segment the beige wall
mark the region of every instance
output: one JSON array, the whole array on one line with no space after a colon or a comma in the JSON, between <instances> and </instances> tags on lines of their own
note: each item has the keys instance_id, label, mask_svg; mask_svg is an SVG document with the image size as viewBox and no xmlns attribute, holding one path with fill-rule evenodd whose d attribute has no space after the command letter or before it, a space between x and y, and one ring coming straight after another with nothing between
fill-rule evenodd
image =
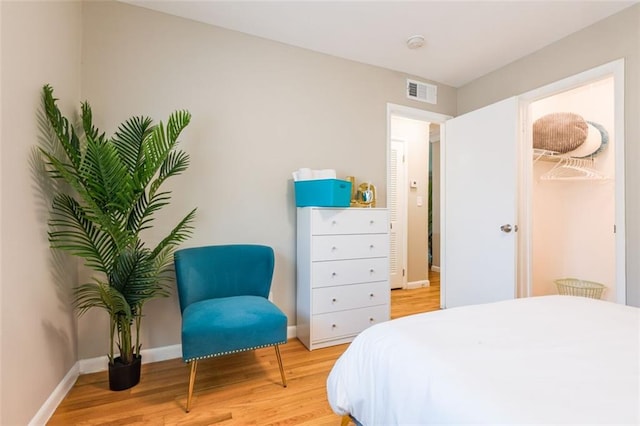
<instances>
[{"instance_id":1,"label":"beige wall","mask_svg":"<svg viewBox=\"0 0 640 426\"><path fill-rule=\"evenodd\" d=\"M47 201L41 192L40 180L31 167L31 153L40 136L36 116L40 103L40 89L46 83L51 83L61 99L61 107L67 111L74 111L79 103L80 77L81 5L77 2L2 2L1 7L1 105L2 125L0 129L2 218L0 227L2 260L1 281L1 345L2 397L0 404L0 425L23 425L29 422L77 360L75 318L69 305L69 289L76 281L74 269L64 269L65 261L53 258L48 246L46 230Z\"/></svg>"},{"instance_id":2,"label":"beige wall","mask_svg":"<svg viewBox=\"0 0 640 426\"><path fill-rule=\"evenodd\" d=\"M173 181L174 196L172 205L156 226L165 228L194 205L199 207L194 237L187 242L189 246L234 242L267 244L273 246L277 256L272 299L289 316L289 325L295 325L295 213L291 172L301 167L336 169L340 178L350 175L375 184L381 207L386 199L386 102L424 108L424 104L407 100L404 91L406 75L218 28L124 4L109 2L88 2L84 8L82 98L91 102L98 124L110 133L117 123L134 114L146 114L162 120L175 108L187 108L194 116L182 139L182 146L192 157L191 169ZM180 343L180 319L176 296L148 303L143 347L151 348ZM94 312L79 321L79 357L86 358L103 355L106 350L106 330L102 313ZM439 85L439 104L432 110L447 114L455 113L455 89Z\"/></svg>"},{"instance_id":3,"label":"beige wall","mask_svg":"<svg viewBox=\"0 0 640 426\"><path fill-rule=\"evenodd\" d=\"M640 3L555 43L537 52L476 80L458 89L458 113L462 114L505 98L523 93L586 70L620 58L625 58L625 121L626 223L626 258L627 303L640 307L640 214L640 170L637 166L640 162L640 92Z\"/></svg>"}]
</instances>

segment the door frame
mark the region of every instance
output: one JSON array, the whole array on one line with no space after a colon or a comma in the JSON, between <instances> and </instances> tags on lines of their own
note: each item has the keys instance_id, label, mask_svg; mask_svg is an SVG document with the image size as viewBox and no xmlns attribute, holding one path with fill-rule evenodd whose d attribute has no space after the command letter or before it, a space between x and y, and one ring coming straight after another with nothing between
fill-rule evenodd
<instances>
[{"instance_id":1,"label":"door frame","mask_svg":"<svg viewBox=\"0 0 640 426\"><path fill-rule=\"evenodd\" d=\"M444 124L447 120L454 117L448 115L392 103L387 103L387 151L386 155L387 197L387 205L389 205L390 181L391 137L391 132L392 116L407 118L440 125L440 141L441 147L445 144ZM402 255L403 263L402 267L406 272L407 266L408 244L408 232L407 227L408 219L407 215L408 207L405 204L404 209L405 217L402 218L403 222L403 232L398 249L402 251ZM407 287L407 275L403 276L403 288ZM441 176L443 173L443 159L441 155ZM442 249L441 252L441 263L443 262L442 257ZM441 185L444 183L441 178ZM445 273L442 269L440 273ZM441 231L442 229L442 220L441 222ZM442 191L440 196L443 197ZM443 205L441 200L441 206Z\"/></svg>"},{"instance_id":2,"label":"door frame","mask_svg":"<svg viewBox=\"0 0 640 426\"><path fill-rule=\"evenodd\" d=\"M518 96L520 103L520 122L522 135L521 186L519 191L521 195L519 217L521 237L518 244L518 269L517 291L518 297L529 297L532 292L532 199L533 177L533 142L532 127L530 113L530 103L609 77L613 77L614 83L615 177L615 239L616 303L626 304L626 255L625 236L626 232L625 217L625 157L624 152L625 144L624 121L624 59L618 59L530 91Z\"/></svg>"}]
</instances>

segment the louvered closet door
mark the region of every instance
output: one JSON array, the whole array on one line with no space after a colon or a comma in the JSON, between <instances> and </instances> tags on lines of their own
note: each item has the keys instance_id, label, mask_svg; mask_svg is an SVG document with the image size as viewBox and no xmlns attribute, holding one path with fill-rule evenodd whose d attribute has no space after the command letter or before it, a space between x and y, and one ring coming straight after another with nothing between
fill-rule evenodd
<instances>
[{"instance_id":1,"label":"louvered closet door","mask_svg":"<svg viewBox=\"0 0 640 426\"><path fill-rule=\"evenodd\" d=\"M404 238L404 227L406 227L406 177L404 160L405 158L405 141L393 139L391 142L390 153L389 175L390 181L388 199L388 206L390 221L390 286L392 289L405 287L404 262L405 243Z\"/></svg>"}]
</instances>

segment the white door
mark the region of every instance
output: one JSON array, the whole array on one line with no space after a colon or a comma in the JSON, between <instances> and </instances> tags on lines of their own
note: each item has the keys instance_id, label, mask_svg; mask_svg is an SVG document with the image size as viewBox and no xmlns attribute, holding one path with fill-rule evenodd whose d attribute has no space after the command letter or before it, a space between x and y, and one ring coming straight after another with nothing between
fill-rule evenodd
<instances>
[{"instance_id":1,"label":"white door","mask_svg":"<svg viewBox=\"0 0 640 426\"><path fill-rule=\"evenodd\" d=\"M516 270L518 163L518 99L514 97L446 121L446 142L443 146L443 218L442 261L444 266L441 272L442 305L446 308L511 299L516 295Z\"/></svg>"},{"instance_id":2,"label":"white door","mask_svg":"<svg viewBox=\"0 0 640 426\"><path fill-rule=\"evenodd\" d=\"M405 142L401 140L392 139L390 147L389 167L388 206L390 218L390 287L393 289L400 288L404 288L406 279L405 272L405 257L406 243L404 239L406 222L406 186L405 153Z\"/></svg>"}]
</instances>

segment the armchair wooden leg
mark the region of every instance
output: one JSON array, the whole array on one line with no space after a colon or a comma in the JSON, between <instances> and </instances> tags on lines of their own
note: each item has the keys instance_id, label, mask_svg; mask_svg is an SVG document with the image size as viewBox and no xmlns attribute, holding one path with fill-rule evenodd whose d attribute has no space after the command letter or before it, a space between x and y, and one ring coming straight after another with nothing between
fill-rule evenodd
<instances>
[{"instance_id":1,"label":"armchair wooden leg","mask_svg":"<svg viewBox=\"0 0 640 426\"><path fill-rule=\"evenodd\" d=\"M278 345L274 345L278 362L283 385L283 387L287 387L287 384L284 370L280 353Z\"/></svg>"},{"instance_id":2,"label":"armchair wooden leg","mask_svg":"<svg viewBox=\"0 0 640 426\"><path fill-rule=\"evenodd\" d=\"M195 381L197 365L197 360L195 360L191 362L190 380L189 383L188 396L186 408L186 409L187 414L190 410L194 385Z\"/></svg>"}]
</instances>

